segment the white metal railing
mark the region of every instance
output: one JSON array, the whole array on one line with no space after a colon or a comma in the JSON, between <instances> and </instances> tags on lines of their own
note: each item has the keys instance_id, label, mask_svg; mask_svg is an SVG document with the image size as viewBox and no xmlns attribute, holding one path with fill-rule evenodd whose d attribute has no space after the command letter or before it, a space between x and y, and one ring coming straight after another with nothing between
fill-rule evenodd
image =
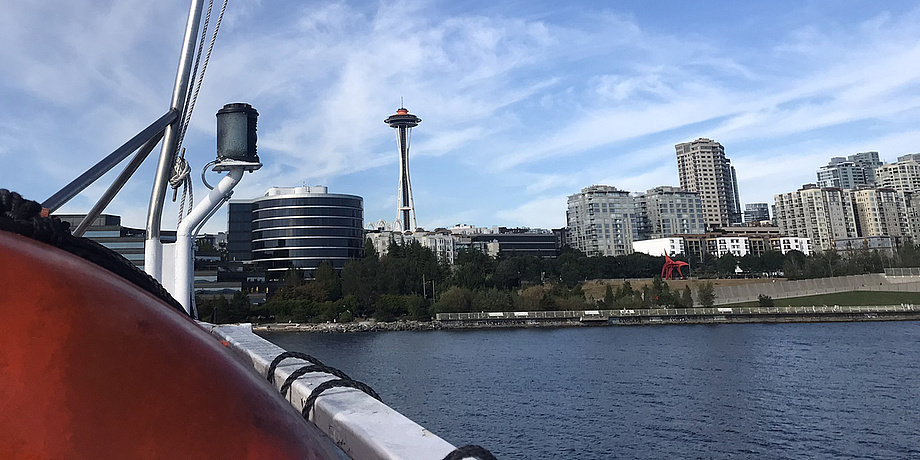
<instances>
[{"instance_id":1,"label":"white metal railing","mask_svg":"<svg viewBox=\"0 0 920 460\"><path fill-rule=\"evenodd\" d=\"M352 459L382 460L441 460L454 450L454 446L383 403L359 390L348 388L336 388L324 393L316 400L309 419ZM258 374L264 377L272 360L285 350L254 334L250 324L226 325L215 325L200 323L213 334L226 341L232 349L244 356ZM302 410L308 397L317 386L336 377L323 373L308 373L293 382L285 397L298 412ZM288 359L279 364L275 370L274 385L278 390L288 376L306 363L297 359Z\"/></svg>"},{"instance_id":2,"label":"white metal railing","mask_svg":"<svg viewBox=\"0 0 920 460\"><path fill-rule=\"evenodd\" d=\"M899 304L901 305L867 306L817 305L809 306L761 307L664 308L646 309L634 309L559 311L480 312L466 313L438 313L435 318L439 321L493 321L516 320L545 320L550 319L570 320L584 318L595 318L600 316L613 317L676 316L750 315L772 315L783 314L794 315L817 314L839 314L920 312L920 306L912 304Z\"/></svg>"}]
</instances>

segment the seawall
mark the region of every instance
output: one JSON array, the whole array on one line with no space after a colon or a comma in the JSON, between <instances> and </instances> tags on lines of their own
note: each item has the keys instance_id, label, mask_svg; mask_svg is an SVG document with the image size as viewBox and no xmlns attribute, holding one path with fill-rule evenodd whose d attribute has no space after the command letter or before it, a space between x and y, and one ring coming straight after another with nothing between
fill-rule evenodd
<instances>
[{"instance_id":1,"label":"seawall","mask_svg":"<svg viewBox=\"0 0 920 460\"><path fill-rule=\"evenodd\" d=\"M757 307L665 309L554 311L456 313L441 313L432 321L361 322L343 323L276 323L253 325L253 332L301 332L334 333L394 331L415 331L449 329L556 327L704 324L761 323L822 322L891 321L920 320L920 305L903 304L886 306L835 306L781 307Z\"/></svg>"}]
</instances>

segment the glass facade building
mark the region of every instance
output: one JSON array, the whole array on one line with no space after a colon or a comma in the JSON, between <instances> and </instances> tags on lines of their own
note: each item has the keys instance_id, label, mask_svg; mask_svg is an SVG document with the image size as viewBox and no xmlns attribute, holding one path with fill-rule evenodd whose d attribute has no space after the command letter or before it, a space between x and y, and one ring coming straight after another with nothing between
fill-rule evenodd
<instances>
[{"instance_id":1,"label":"glass facade building","mask_svg":"<svg viewBox=\"0 0 920 460\"><path fill-rule=\"evenodd\" d=\"M228 217L228 251L230 260L251 261L265 270L267 281L279 281L286 270L293 268L303 270L306 278L312 278L312 271L324 261L330 262L336 270L341 270L347 261L362 258L364 250L363 211L363 197L341 194L329 194L326 187L315 186L311 187L274 187L268 190L264 196L250 200L235 200L230 202Z\"/></svg>"}]
</instances>

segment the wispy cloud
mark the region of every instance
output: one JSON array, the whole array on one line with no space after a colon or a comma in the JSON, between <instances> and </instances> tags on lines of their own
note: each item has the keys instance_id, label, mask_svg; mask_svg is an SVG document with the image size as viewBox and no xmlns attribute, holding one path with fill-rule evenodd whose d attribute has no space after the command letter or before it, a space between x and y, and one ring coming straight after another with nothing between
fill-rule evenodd
<instances>
[{"instance_id":1,"label":"wispy cloud","mask_svg":"<svg viewBox=\"0 0 920 460\"><path fill-rule=\"evenodd\" d=\"M847 148L880 150L885 158L913 152L920 119L920 29L920 8L880 4L851 15L824 14L825 5L792 6L781 16L772 4L753 4L741 23L765 25L761 35L725 27L718 33L693 33L675 27L672 18L638 4L633 11L591 3L463 6L436 0L397 4L390 2L318 2L239 0L228 10L186 143L195 170L214 157L214 112L226 102L247 101L260 110L259 149L266 168L242 182L237 196L261 194L269 185L338 183L345 193L364 194L369 207L380 208L395 187L367 184L380 168L396 168L393 132L381 122L405 97L405 105L424 120L413 137L413 174L427 174L433 189L417 192L416 203L430 213L419 220L442 218L472 223L559 226L564 219L564 196L601 181L638 192L660 185L676 185L673 144L704 136L723 142L739 174L742 199L767 197L800 186L829 155L848 155ZM43 198L166 111L187 6L184 0L124 1L92 4L57 1L7 4L0 19L0 96L9 109L0 114L0 155L8 164L0 184ZM134 208L116 202L111 211L131 216L149 192L149 182L131 182ZM79 198L72 209L78 210L91 199ZM23 180L37 171L45 180Z\"/></svg>"}]
</instances>

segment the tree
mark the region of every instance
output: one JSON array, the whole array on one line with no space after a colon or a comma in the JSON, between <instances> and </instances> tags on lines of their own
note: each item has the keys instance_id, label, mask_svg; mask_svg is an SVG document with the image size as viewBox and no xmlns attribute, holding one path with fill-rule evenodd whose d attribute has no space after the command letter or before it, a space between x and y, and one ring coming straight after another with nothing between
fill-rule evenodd
<instances>
[{"instance_id":1,"label":"tree","mask_svg":"<svg viewBox=\"0 0 920 460\"><path fill-rule=\"evenodd\" d=\"M304 284L304 275L303 270L298 269L294 268L288 268L284 273L282 279L283 283L283 287L295 287L300 286Z\"/></svg>"},{"instance_id":2,"label":"tree","mask_svg":"<svg viewBox=\"0 0 920 460\"><path fill-rule=\"evenodd\" d=\"M658 275L653 278L650 295L652 296L651 301L652 305L661 306L672 306L677 303L674 298L667 283Z\"/></svg>"},{"instance_id":3,"label":"tree","mask_svg":"<svg viewBox=\"0 0 920 460\"><path fill-rule=\"evenodd\" d=\"M632 287L630 282L626 279L617 290L616 298L618 299L628 297L635 297L636 293Z\"/></svg>"},{"instance_id":4,"label":"tree","mask_svg":"<svg viewBox=\"0 0 920 460\"><path fill-rule=\"evenodd\" d=\"M606 284L605 293L603 303L606 308L613 308L614 303L615 305L616 298L613 292L612 286L610 284Z\"/></svg>"},{"instance_id":5,"label":"tree","mask_svg":"<svg viewBox=\"0 0 920 460\"><path fill-rule=\"evenodd\" d=\"M499 260L495 266L493 277L493 283L496 288L503 289L512 289L518 287L521 282L521 270L519 264L522 261L517 257L507 257Z\"/></svg>"},{"instance_id":6,"label":"tree","mask_svg":"<svg viewBox=\"0 0 920 460\"><path fill-rule=\"evenodd\" d=\"M691 290L689 284L685 286L683 291L681 301L681 305L685 308L693 308L693 300Z\"/></svg>"},{"instance_id":7,"label":"tree","mask_svg":"<svg viewBox=\"0 0 920 460\"><path fill-rule=\"evenodd\" d=\"M435 304L435 312L440 313L447 313L470 312L472 304L472 291L468 288L456 286L452 286L441 294L439 299Z\"/></svg>"},{"instance_id":8,"label":"tree","mask_svg":"<svg viewBox=\"0 0 920 460\"><path fill-rule=\"evenodd\" d=\"M576 261L564 262L560 267L560 278L565 285L570 287L574 286L585 279L583 266Z\"/></svg>"},{"instance_id":9,"label":"tree","mask_svg":"<svg viewBox=\"0 0 920 460\"><path fill-rule=\"evenodd\" d=\"M200 320L210 322L216 324L223 322L229 322L225 319L229 309L229 303L225 296L221 295L215 298L206 298L196 297L196 305Z\"/></svg>"},{"instance_id":10,"label":"tree","mask_svg":"<svg viewBox=\"0 0 920 460\"><path fill-rule=\"evenodd\" d=\"M424 308L425 301L419 295L400 295L384 294L379 297L375 309L374 317L379 321L393 321L411 313L417 318L427 316L427 308Z\"/></svg>"},{"instance_id":11,"label":"tree","mask_svg":"<svg viewBox=\"0 0 920 460\"><path fill-rule=\"evenodd\" d=\"M234 292L234 294L229 303L227 315L225 319L226 322L231 323L244 322L249 318L251 306L251 302L247 293L240 291Z\"/></svg>"},{"instance_id":12,"label":"tree","mask_svg":"<svg viewBox=\"0 0 920 460\"><path fill-rule=\"evenodd\" d=\"M758 305L762 307L770 307L774 306L774 303L773 298L767 295L761 294L758 297Z\"/></svg>"},{"instance_id":13,"label":"tree","mask_svg":"<svg viewBox=\"0 0 920 460\"><path fill-rule=\"evenodd\" d=\"M911 240L907 240L898 248L897 255L900 267L920 267L920 250L916 244Z\"/></svg>"},{"instance_id":14,"label":"tree","mask_svg":"<svg viewBox=\"0 0 920 460\"><path fill-rule=\"evenodd\" d=\"M791 279L802 279L805 275L805 267L807 260L807 256L802 252L795 250L791 250L786 253L782 271L785 277Z\"/></svg>"},{"instance_id":15,"label":"tree","mask_svg":"<svg viewBox=\"0 0 920 460\"><path fill-rule=\"evenodd\" d=\"M351 311L353 315L365 317L370 314L372 307L375 303L380 292L378 275L381 262L375 257L365 257L364 259L346 262L341 274L342 289L344 296L354 296L357 307Z\"/></svg>"},{"instance_id":16,"label":"tree","mask_svg":"<svg viewBox=\"0 0 920 460\"><path fill-rule=\"evenodd\" d=\"M378 256L376 249L371 238L365 238L365 245L364 258L371 258L375 259L379 257Z\"/></svg>"},{"instance_id":17,"label":"tree","mask_svg":"<svg viewBox=\"0 0 920 460\"><path fill-rule=\"evenodd\" d=\"M313 272L314 279L311 282L314 294L314 300L319 301L334 301L342 298L342 290L341 281L337 273L331 263L323 260Z\"/></svg>"},{"instance_id":18,"label":"tree","mask_svg":"<svg viewBox=\"0 0 920 460\"><path fill-rule=\"evenodd\" d=\"M481 290L474 293L471 302L471 311L510 311L513 307L513 299L510 291L502 290L493 288L488 290Z\"/></svg>"},{"instance_id":19,"label":"tree","mask_svg":"<svg viewBox=\"0 0 920 460\"><path fill-rule=\"evenodd\" d=\"M642 308L651 308L653 305L653 299L652 288L648 285L642 286L641 297L641 302Z\"/></svg>"},{"instance_id":20,"label":"tree","mask_svg":"<svg viewBox=\"0 0 920 460\"><path fill-rule=\"evenodd\" d=\"M762 258L750 253L745 255L738 261L738 265L744 272L754 274L759 274L763 272L763 265Z\"/></svg>"},{"instance_id":21,"label":"tree","mask_svg":"<svg viewBox=\"0 0 920 460\"><path fill-rule=\"evenodd\" d=\"M700 274L715 274L718 272L716 264L717 259L710 253L707 251L705 251L700 254L700 261L695 267L695 273Z\"/></svg>"},{"instance_id":22,"label":"tree","mask_svg":"<svg viewBox=\"0 0 920 460\"><path fill-rule=\"evenodd\" d=\"M698 299L700 303L703 307L710 308L714 305L715 296L714 291L714 286L711 281L707 281L701 285L698 289L697 294Z\"/></svg>"},{"instance_id":23,"label":"tree","mask_svg":"<svg viewBox=\"0 0 920 460\"><path fill-rule=\"evenodd\" d=\"M733 254L729 253L725 253L716 260L716 265L717 271L719 275L724 276L734 275L738 264L737 258Z\"/></svg>"},{"instance_id":24,"label":"tree","mask_svg":"<svg viewBox=\"0 0 920 460\"><path fill-rule=\"evenodd\" d=\"M782 271L785 257L780 251L765 251L761 256L761 266L763 271L771 274L771 275Z\"/></svg>"},{"instance_id":25,"label":"tree","mask_svg":"<svg viewBox=\"0 0 920 460\"><path fill-rule=\"evenodd\" d=\"M523 310L531 311L538 310L550 310L554 309L554 302L544 286L532 286L523 290L519 297L519 307Z\"/></svg>"},{"instance_id":26,"label":"tree","mask_svg":"<svg viewBox=\"0 0 920 460\"><path fill-rule=\"evenodd\" d=\"M494 268L494 260L486 254L477 250L467 249L460 252L457 256L452 279L452 284L458 286L470 289L477 289L489 287L491 282L491 278Z\"/></svg>"}]
</instances>

